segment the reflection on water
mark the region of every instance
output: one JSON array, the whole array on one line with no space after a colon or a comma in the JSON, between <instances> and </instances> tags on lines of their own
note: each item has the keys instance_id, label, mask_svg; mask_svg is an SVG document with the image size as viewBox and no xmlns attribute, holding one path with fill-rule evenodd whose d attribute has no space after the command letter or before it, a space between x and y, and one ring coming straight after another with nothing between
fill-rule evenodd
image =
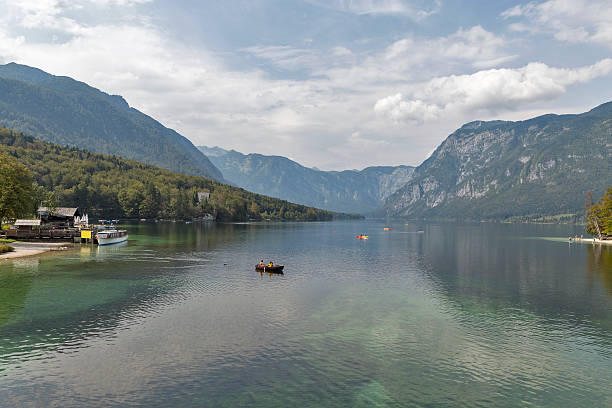
<instances>
[{"instance_id":1,"label":"reflection on water","mask_svg":"<svg viewBox=\"0 0 612 408\"><path fill-rule=\"evenodd\" d=\"M470 224L398 224L383 232L381 223L368 221L331 223L194 224L164 223L131 225L128 245L101 247L84 245L60 255L0 262L0 406L383 406L612 406L612 270L610 249L548 240L576 233L565 226ZM261 258L276 260L287 267L284 275L253 272L253 265ZM365 230L371 238L366 243L353 238Z\"/></svg>"},{"instance_id":2,"label":"reflection on water","mask_svg":"<svg viewBox=\"0 0 612 408\"><path fill-rule=\"evenodd\" d=\"M588 277L597 276L601 281L610 296L612 296L612 247L601 245L587 245L586 266Z\"/></svg>"},{"instance_id":3,"label":"reflection on water","mask_svg":"<svg viewBox=\"0 0 612 408\"><path fill-rule=\"evenodd\" d=\"M0 327L7 323L13 316L17 314L23 309L26 298L34 279L38 264L38 259L21 259L13 261L14 266L12 270L0 272Z\"/></svg>"}]
</instances>

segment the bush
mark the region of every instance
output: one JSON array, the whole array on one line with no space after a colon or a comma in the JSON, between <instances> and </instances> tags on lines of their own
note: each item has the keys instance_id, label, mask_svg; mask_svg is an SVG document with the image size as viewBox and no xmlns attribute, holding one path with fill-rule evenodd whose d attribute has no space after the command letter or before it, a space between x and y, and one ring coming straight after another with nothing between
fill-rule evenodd
<instances>
[{"instance_id":1,"label":"bush","mask_svg":"<svg viewBox=\"0 0 612 408\"><path fill-rule=\"evenodd\" d=\"M12 246L6 245L0 245L0 254L11 252L13 252L15 250Z\"/></svg>"}]
</instances>

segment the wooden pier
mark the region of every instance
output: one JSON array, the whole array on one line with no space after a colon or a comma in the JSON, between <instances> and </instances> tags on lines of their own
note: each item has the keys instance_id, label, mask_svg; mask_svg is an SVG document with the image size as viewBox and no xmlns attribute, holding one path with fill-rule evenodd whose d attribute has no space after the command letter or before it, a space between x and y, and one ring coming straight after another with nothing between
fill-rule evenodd
<instances>
[{"instance_id":1,"label":"wooden pier","mask_svg":"<svg viewBox=\"0 0 612 408\"><path fill-rule=\"evenodd\" d=\"M29 230L23 229L12 229L6 230L6 237L12 239L23 241L42 240L52 240L73 242L75 238L80 238L81 234L80 230L75 228L57 229L33 228Z\"/></svg>"},{"instance_id":2,"label":"wooden pier","mask_svg":"<svg viewBox=\"0 0 612 408\"><path fill-rule=\"evenodd\" d=\"M10 229L5 231L6 238L22 241L35 241L56 242L97 243L96 236L97 232L108 228L109 227L95 225L84 228L70 227L72 228L49 228L15 229Z\"/></svg>"}]
</instances>

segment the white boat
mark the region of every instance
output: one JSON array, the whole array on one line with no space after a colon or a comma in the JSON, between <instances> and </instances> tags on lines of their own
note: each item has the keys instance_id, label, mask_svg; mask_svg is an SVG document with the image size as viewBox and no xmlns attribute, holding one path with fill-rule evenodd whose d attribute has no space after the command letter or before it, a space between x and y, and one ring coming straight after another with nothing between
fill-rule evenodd
<instances>
[{"instance_id":1,"label":"white boat","mask_svg":"<svg viewBox=\"0 0 612 408\"><path fill-rule=\"evenodd\" d=\"M98 245L102 246L105 245L117 244L122 242L126 242L128 238L127 230L108 229L110 230L104 230L100 231L95 235L98 241Z\"/></svg>"}]
</instances>

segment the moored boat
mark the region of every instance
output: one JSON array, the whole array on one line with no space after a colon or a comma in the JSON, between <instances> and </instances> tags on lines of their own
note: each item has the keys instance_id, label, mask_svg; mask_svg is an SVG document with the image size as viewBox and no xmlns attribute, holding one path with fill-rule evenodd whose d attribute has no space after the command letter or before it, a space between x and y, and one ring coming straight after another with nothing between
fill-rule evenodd
<instances>
[{"instance_id":1,"label":"moored boat","mask_svg":"<svg viewBox=\"0 0 612 408\"><path fill-rule=\"evenodd\" d=\"M96 234L96 238L99 246L107 245L116 244L127 241L128 237L127 230L122 230L111 229L105 230L100 231Z\"/></svg>"},{"instance_id":2,"label":"moored boat","mask_svg":"<svg viewBox=\"0 0 612 408\"><path fill-rule=\"evenodd\" d=\"M262 266L256 265L255 267L256 271L260 272L275 273L283 273L283 271L284 265L275 265L271 267L269 266Z\"/></svg>"}]
</instances>

